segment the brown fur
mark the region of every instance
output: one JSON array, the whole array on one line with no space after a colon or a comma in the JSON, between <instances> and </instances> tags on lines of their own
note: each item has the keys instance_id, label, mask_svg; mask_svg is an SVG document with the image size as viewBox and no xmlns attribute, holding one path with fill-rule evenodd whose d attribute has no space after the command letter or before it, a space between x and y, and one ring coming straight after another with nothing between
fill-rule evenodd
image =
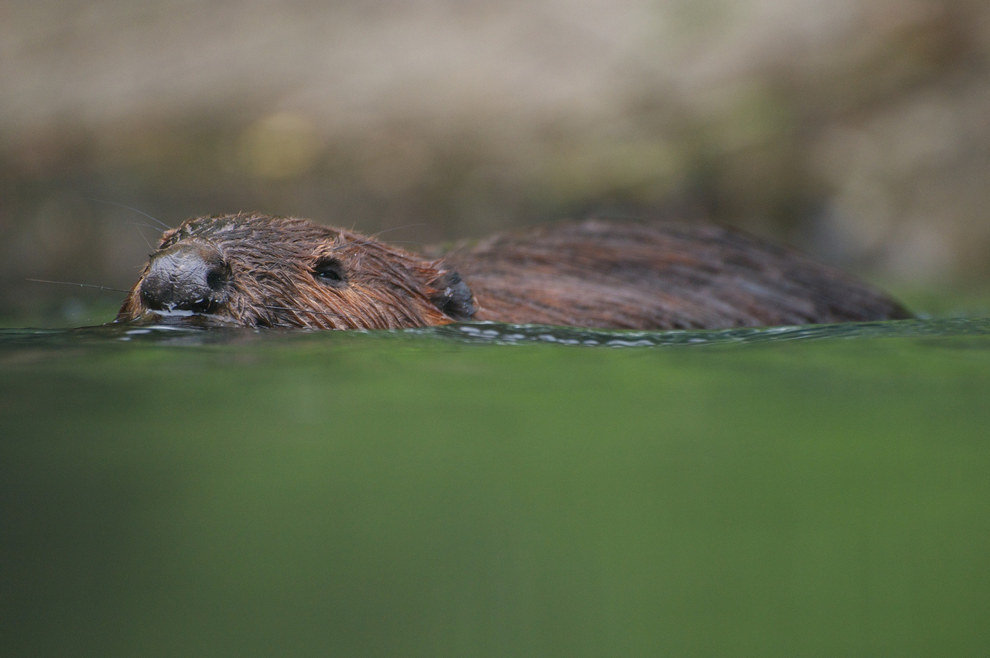
<instances>
[{"instance_id":1,"label":"brown fur","mask_svg":"<svg viewBox=\"0 0 990 658\"><path fill-rule=\"evenodd\" d=\"M187 311L186 316L245 326L375 329L427 326L467 320L633 329L708 328L857 321L907 317L897 302L841 273L796 254L726 228L704 224L641 224L594 221L560 224L492 237L475 245L456 248L437 261L420 257L366 236L297 219L241 214L188 220L167 233L120 309L116 321L130 321L175 309Z\"/></svg>"}]
</instances>

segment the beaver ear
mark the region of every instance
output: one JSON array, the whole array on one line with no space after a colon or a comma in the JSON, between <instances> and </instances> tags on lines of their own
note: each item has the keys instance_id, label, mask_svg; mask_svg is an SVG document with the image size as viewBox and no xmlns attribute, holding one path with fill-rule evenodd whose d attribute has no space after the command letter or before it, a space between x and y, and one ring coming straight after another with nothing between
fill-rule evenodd
<instances>
[{"instance_id":1,"label":"beaver ear","mask_svg":"<svg viewBox=\"0 0 990 658\"><path fill-rule=\"evenodd\" d=\"M435 291L430 295L430 301L443 313L454 320L459 321L471 320L475 312L472 293L470 289L457 272L452 270L440 270L438 276L431 280L428 285Z\"/></svg>"}]
</instances>

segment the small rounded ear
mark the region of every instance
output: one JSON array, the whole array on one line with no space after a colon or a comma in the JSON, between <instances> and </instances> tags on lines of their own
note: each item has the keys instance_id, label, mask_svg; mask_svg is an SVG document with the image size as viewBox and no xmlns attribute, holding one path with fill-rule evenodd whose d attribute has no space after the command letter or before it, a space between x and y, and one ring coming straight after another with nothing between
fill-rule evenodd
<instances>
[{"instance_id":1,"label":"small rounded ear","mask_svg":"<svg viewBox=\"0 0 990 658\"><path fill-rule=\"evenodd\" d=\"M463 321L470 320L475 312L472 292L456 271L440 269L438 276L427 284L435 291L429 297L431 302L444 314L456 321Z\"/></svg>"}]
</instances>

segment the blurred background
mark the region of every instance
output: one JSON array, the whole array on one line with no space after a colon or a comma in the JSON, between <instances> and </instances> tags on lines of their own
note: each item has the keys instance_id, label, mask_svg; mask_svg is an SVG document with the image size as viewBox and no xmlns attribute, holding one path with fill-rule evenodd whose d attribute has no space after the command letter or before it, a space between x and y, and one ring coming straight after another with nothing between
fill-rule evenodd
<instances>
[{"instance_id":1,"label":"blurred background","mask_svg":"<svg viewBox=\"0 0 990 658\"><path fill-rule=\"evenodd\" d=\"M28 277L128 288L160 230L138 213L108 203L128 205L172 225L189 216L244 210L301 216L371 232L389 229L388 240L426 242L478 235L510 227L585 215L710 218L788 242L895 291L986 290L990 248L990 7L984 0L926 1L778 0L556 0L256 1L110 0L83 3L13 0L0 7L0 320L66 324L109 319L122 294L31 283Z\"/></svg>"}]
</instances>

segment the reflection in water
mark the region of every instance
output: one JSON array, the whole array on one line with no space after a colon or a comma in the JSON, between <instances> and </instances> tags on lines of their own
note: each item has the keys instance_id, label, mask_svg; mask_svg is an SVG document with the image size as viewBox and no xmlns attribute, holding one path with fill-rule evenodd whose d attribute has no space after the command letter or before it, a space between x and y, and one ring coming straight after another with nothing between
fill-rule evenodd
<instances>
[{"instance_id":1,"label":"reflection in water","mask_svg":"<svg viewBox=\"0 0 990 658\"><path fill-rule=\"evenodd\" d=\"M448 336L467 342L502 343L508 344L542 342L570 345L621 347L649 347L683 345L704 345L810 339L973 335L990 333L990 319L962 319L912 320L874 322L711 330L627 331L593 330L526 325L460 324L431 328L430 333Z\"/></svg>"},{"instance_id":2,"label":"reflection in water","mask_svg":"<svg viewBox=\"0 0 990 658\"><path fill-rule=\"evenodd\" d=\"M115 324L66 330L0 329L0 347L12 348L18 345L79 346L85 344L109 344L117 341L183 345L244 343L279 336L324 336L336 340L363 335L387 337L430 337L457 343L502 345L545 344L598 347L659 347L697 345L714 345L819 339L897 337L942 337L990 334L990 318L955 318L951 319L917 319L892 321L716 330L625 331L490 323L461 323L442 326L402 330L329 332L294 329L251 329L235 327L223 327L207 329L169 325L131 326Z\"/></svg>"}]
</instances>

